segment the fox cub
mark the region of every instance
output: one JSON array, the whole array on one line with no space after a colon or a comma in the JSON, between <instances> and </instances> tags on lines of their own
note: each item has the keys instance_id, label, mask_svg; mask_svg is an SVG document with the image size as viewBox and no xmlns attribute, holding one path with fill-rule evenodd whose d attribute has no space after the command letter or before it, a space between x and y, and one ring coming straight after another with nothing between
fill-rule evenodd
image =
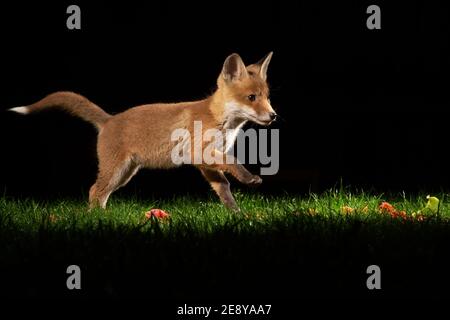
<instances>
[{"instance_id":1,"label":"fox cub","mask_svg":"<svg viewBox=\"0 0 450 320\"><path fill-rule=\"evenodd\" d=\"M248 120L263 125L268 125L274 121L277 116L270 103L267 81L267 71L272 56L272 51L257 63L246 66L238 54L232 54L226 58L221 72L217 80L217 89L211 96L199 101L164 104L152 104L137 106L116 115L110 115L83 96L72 92L56 92L33 104L9 109L22 114L28 114L48 108L62 109L93 124L98 130L97 150L99 165L97 179L90 189L89 196L90 208L98 206L104 208L111 193L128 183L133 176L142 168L169 168L181 165L175 164L171 156L176 141L172 141L171 136L174 130L182 128L191 133L189 139L199 139L194 136L194 121L201 121L203 131L214 128L224 133L228 148L233 145L238 131ZM252 174L236 161L224 163L190 162L198 168L227 208L240 211L230 190L229 182L224 173L230 173L242 183L250 185L258 185L263 181L260 177ZM217 147L216 154L225 156L226 150ZM197 151L190 150L190 157L195 157Z\"/></svg>"}]
</instances>

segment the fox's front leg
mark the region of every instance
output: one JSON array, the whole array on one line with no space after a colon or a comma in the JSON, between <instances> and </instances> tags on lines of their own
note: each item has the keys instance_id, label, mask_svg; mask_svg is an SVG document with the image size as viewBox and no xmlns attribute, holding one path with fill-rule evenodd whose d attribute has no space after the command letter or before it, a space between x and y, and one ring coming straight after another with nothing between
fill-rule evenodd
<instances>
[{"instance_id":1,"label":"fox's front leg","mask_svg":"<svg viewBox=\"0 0 450 320\"><path fill-rule=\"evenodd\" d=\"M258 175L254 175L247 170L243 165L238 163L237 159L231 155L227 155L220 153L221 158L226 160L224 164L215 163L208 165L203 165L215 170L223 171L232 175L239 181L244 184L252 186L257 186L262 183L262 179Z\"/></svg>"},{"instance_id":2,"label":"fox's front leg","mask_svg":"<svg viewBox=\"0 0 450 320\"><path fill-rule=\"evenodd\" d=\"M257 175L254 175L247 170L243 165L239 164L227 164L229 165L224 165L223 170L231 174L242 183L252 186L259 186L262 182L262 178Z\"/></svg>"},{"instance_id":3,"label":"fox's front leg","mask_svg":"<svg viewBox=\"0 0 450 320\"><path fill-rule=\"evenodd\" d=\"M199 167L200 170L205 178L210 184L221 200L224 205L228 208L234 211L240 211L231 192L229 182L223 173L223 172L203 167Z\"/></svg>"}]
</instances>

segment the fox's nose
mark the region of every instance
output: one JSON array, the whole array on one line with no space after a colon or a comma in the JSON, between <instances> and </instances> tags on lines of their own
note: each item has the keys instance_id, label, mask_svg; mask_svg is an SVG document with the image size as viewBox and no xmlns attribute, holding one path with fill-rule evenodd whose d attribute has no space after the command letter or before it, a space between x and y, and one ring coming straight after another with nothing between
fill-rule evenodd
<instances>
[{"instance_id":1,"label":"fox's nose","mask_svg":"<svg viewBox=\"0 0 450 320\"><path fill-rule=\"evenodd\" d=\"M277 114L275 112L271 112L270 111L269 116L271 120L272 121L273 121L277 118Z\"/></svg>"}]
</instances>

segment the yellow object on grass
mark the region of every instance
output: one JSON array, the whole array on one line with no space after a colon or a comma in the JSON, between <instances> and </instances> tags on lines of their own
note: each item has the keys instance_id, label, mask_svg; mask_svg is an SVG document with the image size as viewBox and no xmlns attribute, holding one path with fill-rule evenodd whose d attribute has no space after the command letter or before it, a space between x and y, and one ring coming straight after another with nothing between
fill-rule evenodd
<instances>
[{"instance_id":1,"label":"yellow object on grass","mask_svg":"<svg viewBox=\"0 0 450 320\"><path fill-rule=\"evenodd\" d=\"M425 213L428 213L437 214L439 209L439 199L436 197L428 195L427 197L428 201L425 207L422 211Z\"/></svg>"}]
</instances>

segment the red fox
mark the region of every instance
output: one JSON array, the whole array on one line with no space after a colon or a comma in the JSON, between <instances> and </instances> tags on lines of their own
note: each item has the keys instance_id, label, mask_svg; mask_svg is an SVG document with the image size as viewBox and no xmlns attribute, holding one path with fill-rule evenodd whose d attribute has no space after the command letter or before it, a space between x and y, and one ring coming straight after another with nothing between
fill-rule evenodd
<instances>
[{"instance_id":1,"label":"red fox","mask_svg":"<svg viewBox=\"0 0 450 320\"><path fill-rule=\"evenodd\" d=\"M226 132L227 145L234 143L238 131L248 120L265 126L271 124L277 116L270 103L267 79L267 71L272 55L272 51L257 63L246 66L239 55L235 53L227 57L217 81L217 90L210 96L200 101L163 104L152 104L137 106L116 115L110 115L83 96L72 92L56 92L31 105L9 109L24 115L48 108L57 108L62 109L93 124L98 130L97 152L99 164L97 179L90 189L89 196L89 204L91 208L98 206L104 209L111 193L128 183L140 168L168 168L180 166L172 161L171 154L175 144L171 139L171 133L178 128L186 129L192 134L195 121L201 121L203 130L214 128ZM252 174L235 160L232 164L228 163L193 163L201 172L226 207L235 211L240 211L230 190L230 185L224 173L230 173L242 183L249 185L259 185L263 181L260 177ZM217 149L216 153L225 152Z\"/></svg>"}]
</instances>

